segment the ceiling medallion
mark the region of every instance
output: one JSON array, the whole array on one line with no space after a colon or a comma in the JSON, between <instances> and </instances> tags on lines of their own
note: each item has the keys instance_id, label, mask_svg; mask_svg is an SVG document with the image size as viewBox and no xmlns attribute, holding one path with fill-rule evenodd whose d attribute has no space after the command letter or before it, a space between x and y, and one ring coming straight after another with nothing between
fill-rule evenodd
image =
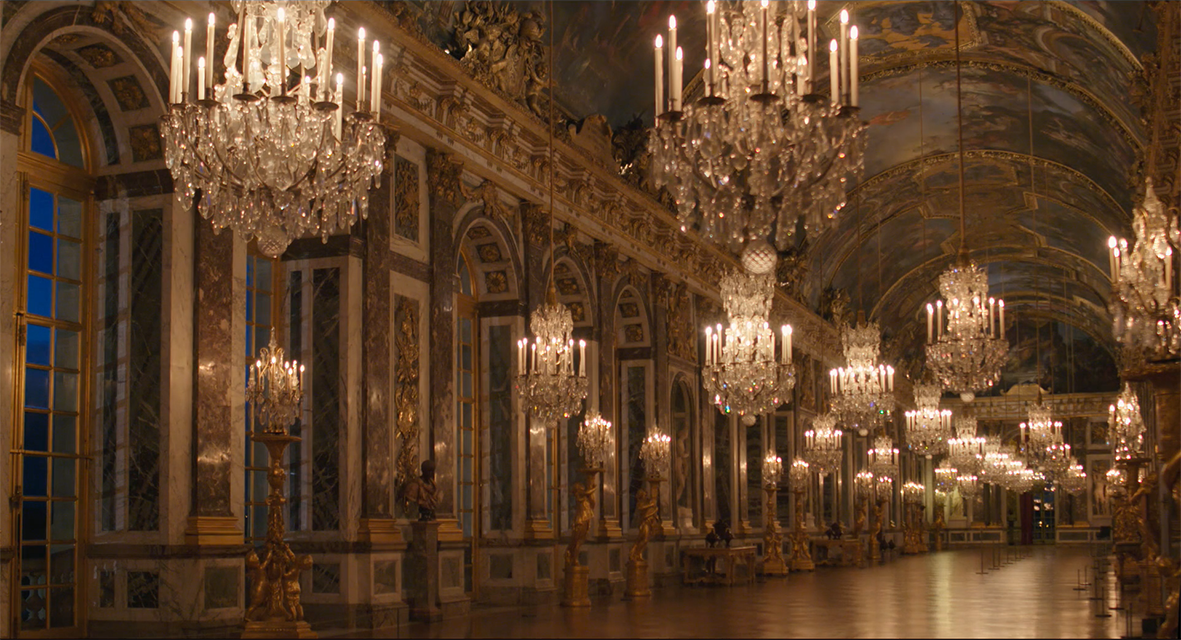
<instances>
[{"instance_id":1,"label":"ceiling medallion","mask_svg":"<svg viewBox=\"0 0 1181 640\"><path fill-rule=\"evenodd\" d=\"M867 126L859 120L857 26L850 26L848 11L841 10L840 37L818 47L815 2L756 2L716 3L711 0L706 7L707 47L702 98L682 104L682 51L677 45L676 19L670 16L667 44L660 35L655 40L656 76L656 133L650 138L654 184L667 187L676 202L682 231L694 226L707 239L735 250L754 240L770 240L781 249L786 249L800 224L806 229L824 229L844 205L847 178L861 176ZM814 83L824 56L828 58L830 94L821 94ZM668 100L664 95L664 51L669 59Z\"/></svg>"},{"instance_id":2,"label":"ceiling medallion","mask_svg":"<svg viewBox=\"0 0 1181 640\"><path fill-rule=\"evenodd\" d=\"M184 34L173 32L169 111L160 119L166 163L176 181L183 206L189 208L200 192L199 211L218 228L230 227L248 241L256 238L260 251L277 258L294 239L317 233L326 241L330 235L348 230L358 217L367 216L369 188L380 185L387 136L379 123L383 58L376 40L369 56L363 28L358 33L357 100L353 112L344 117L343 73L333 74L334 20L323 17L328 0L284 3L267 0L233 0L238 22L229 26L223 83L215 85L214 43L215 17L210 13L205 38L205 56L197 57L192 47L192 20L186 20Z\"/></svg>"}]
</instances>

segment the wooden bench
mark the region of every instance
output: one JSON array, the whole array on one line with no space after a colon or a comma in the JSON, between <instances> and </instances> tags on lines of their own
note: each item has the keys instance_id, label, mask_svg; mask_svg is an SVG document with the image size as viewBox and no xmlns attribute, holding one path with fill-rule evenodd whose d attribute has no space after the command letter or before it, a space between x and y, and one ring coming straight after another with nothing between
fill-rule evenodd
<instances>
[{"instance_id":1,"label":"wooden bench","mask_svg":"<svg viewBox=\"0 0 1181 640\"><path fill-rule=\"evenodd\" d=\"M688 548L681 551L684 584L718 584L733 585L737 579L747 582L754 583L755 576L756 546L743 546L742 547ZM738 566L743 568L744 574L739 578Z\"/></svg>"}]
</instances>

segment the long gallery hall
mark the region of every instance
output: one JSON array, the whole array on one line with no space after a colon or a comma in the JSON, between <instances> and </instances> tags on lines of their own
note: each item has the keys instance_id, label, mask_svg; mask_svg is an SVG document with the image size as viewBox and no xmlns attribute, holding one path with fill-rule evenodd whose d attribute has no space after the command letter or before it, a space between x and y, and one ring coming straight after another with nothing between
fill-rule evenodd
<instances>
[{"instance_id":1,"label":"long gallery hall","mask_svg":"<svg viewBox=\"0 0 1181 640\"><path fill-rule=\"evenodd\" d=\"M0 489L0 637L334 638L485 637L1178 638L1181 541L1181 1L879 0L0 0L0 417Z\"/></svg>"}]
</instances>

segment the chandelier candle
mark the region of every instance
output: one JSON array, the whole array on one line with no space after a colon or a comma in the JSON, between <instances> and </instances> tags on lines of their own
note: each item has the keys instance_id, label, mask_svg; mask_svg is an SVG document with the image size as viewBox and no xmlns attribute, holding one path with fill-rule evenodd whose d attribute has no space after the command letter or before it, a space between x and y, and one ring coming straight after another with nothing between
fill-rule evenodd
<instances>
[{"instance_id":1,"label":"chandelier candle","mask_svg":"<svg viewBox=\"0 0 1181 640\"><path fill-rule=\"evenodd\" d=\"M655 113L658 117L665 109L663 92L664 88L663 58L662 53L663 39L661 35L657 35L655 39L654 57L655 71Z\"/></svg>"}]
</instances>

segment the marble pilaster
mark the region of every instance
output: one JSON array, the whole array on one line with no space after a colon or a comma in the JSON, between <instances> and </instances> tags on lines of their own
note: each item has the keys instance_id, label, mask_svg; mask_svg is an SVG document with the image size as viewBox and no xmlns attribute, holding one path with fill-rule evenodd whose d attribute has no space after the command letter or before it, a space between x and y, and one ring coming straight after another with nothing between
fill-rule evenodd
<instances>
[{"instance_id":1,"label":"marble pilaster","mask_svg":"<svg viewBox=\"0 0 1181 640\"><path fill-rule=\"evenodd\" d=\"M616 382L619 368L616 363L616 346L617 336L614 309L614 285L619 272L619 265L616 250L606 243L596 241L594 246L595 276L598 281L598 304L593 311L596 315L593 326L594 336L598 342L599 410L603 418L612 422L616 446L609 451L605 461L600 488L600 520L597 532L598 537L617 538L622 537L618 487L619 470L618 453L621 436Z\"/></svg>"},{"instance_id":2,"label":"marble pilaster","mask_svg":"<svg viewBox=\"0 0 1181 640\"><path fill-rule=\"evenodd\" d=\"M240 524L234 516L231 499L233 464L233 438L230 392L233 366L234 261L233 236L229 231L216 232L209 221L197 217L194 250L196 302L193 344L194 373L192 470L191 505L185 540L191 544L240 544L243 538Z\"/></svg>"},{"instance_id":3,"label":"marble pilaster","mask_svg":"<svg viewBox=\"0 0 1181 640\"><path fill-rule=\"evenodd\" d=\"M549 244L551 219L548 212L539 205L523 201L520 206L520 216L522 221L524 253L524 278L523 295L524 307L528 315L525 320L527 331L530 316L546 301L548 278L547 261L551 257ZM525 468L526 504L525 538L538 539L553 537L553 529L550 525L546 505L547 484L546 479L547 444L547 426L529 416L527 420L526 441L527 463Z\"/></svg>"},{"instance_id":4,"label":"marble pilaster","mask_svg":"<svg viewBox=\"0 0 1181 640\"><path fill-rule=\"evenodd\" d=\"M453 155L428 149L427 156L430 232L430 331L429 344L430 414L432 457L436 464L436 478L441 493L435 516L441 521L440 539L457 539L462 536L456 523L455 417L454 324L454 306L457 277L455 266L456 244L452 223L462 202L460 188L461 162Z\"/></svg>"},{"instance_id":5,"label":"marble pilaster","mask_svg":"<svg viewBox=\"0 0 1181 640\"><path fill-rule=\"evenodd\" d=\"M671 394L669 364L669 353L670 349L668 332L672 284L666 275L654 272L651 275L654 304L652 306L652 324L655 398L655 415L652 423L656 425L671 437L676 437L671 420ZM659 514L666 532L672 534L672 493L673 481L670 467L665 473L669 482L660 483Z\"/></svg>"},{"instance_id":6,"label":"marble pilaster","mask_svg":"<svg viewBox=\"0 0 1181 640\"><path fill-rule=\"evenodd\" d=\"M364 224L365 250L362 267L362 386L362 527L362 536L376 542L398 542L401 536L393 525L392 511L394 470L391 407L391 362L388 356L391 349L391 263L390 241L392 209L391 195L393 175L387 163L381 187L370 191L370 206L371 212Z\"/></svg>"}]
</instances>

